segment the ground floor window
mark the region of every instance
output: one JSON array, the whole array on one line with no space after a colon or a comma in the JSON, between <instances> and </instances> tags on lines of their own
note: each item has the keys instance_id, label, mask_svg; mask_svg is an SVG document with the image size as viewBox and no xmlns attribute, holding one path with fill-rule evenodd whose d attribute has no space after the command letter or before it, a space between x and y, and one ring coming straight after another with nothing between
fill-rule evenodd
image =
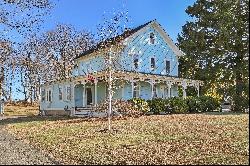
<instances>
[{"instance_id":1,"label":"ground floor window","mask_svg":"<svg viewBox=\"0 0 250 166\"><path fill-rule=\"evenodd\" d=\"M153 88L153 98L157 98L157 96L156 85L154 83Z\"/></svg>"},{"instance_id":2,"label":"ground floor window","mask_svg":"<svg viewBox=\"0 0 250 166\"><path fill-rule=\"evenodd\" d=\"M46 94L45 90L44 88L41 92L41 101L44 102L45 102Z\"/></svg>"},{"instance_id":3,"label":"ground floor window","mask_svg":"<svg viewBox=\"0 0 250 166\"><path fill-rule=\"evenodd\" d=\"M134 82L133 85L134 86L133 89L133 98L139 98L140 96L140 87L138 83Z\"/></svg>"},{"instance_id":4,"label":"ground floor window","mask_svg":"<svg viewBox=\"0 0 250 166\"><path fill-rule=\"evenodd\" d=\"M52 90L50 89L48 90L47 91L46 98L48 102L51 102L52 100Z\"/></svg>"},{"instance_id":5,"label":"ground floor window","mask_svg":"<svg viewBox=\"0 0 250 166\"><path fill-rule=\"evenodd\" d=\"M168 86L164 87L164 97L167 98L169 97L168 94L168 87L166 87ZM170 90L170 95L171 97L171 88Z\"/></svg>"},{"instance_id":6,"label":"ground floor window","mask_svg":"<svg viewBox=\"0 0 250 166\"><path fill-rule=\"evenodd\" d=\"M69 102L71 99L71 88L72 87L68 86L66 88L66 92L67 96L66 94L66 98Z\"/></svg>"},{"instance_id":7,"label":"ground floor window","mask_svg":"<svg viewBox=\"0 0 250 166\"><path fill-rule=\"evenodd\" d=\"M62 87L60 85L58 89L59 93L59 100L62 100L63 98L63 94Z\"/></svg>"}]
</instances>

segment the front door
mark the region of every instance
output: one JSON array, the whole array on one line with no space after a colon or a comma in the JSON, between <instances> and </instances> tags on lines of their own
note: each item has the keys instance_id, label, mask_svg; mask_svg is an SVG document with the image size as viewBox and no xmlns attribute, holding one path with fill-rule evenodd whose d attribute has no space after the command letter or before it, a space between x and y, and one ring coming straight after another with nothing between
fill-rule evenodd
<instances>
[{"instance_id":1,"label":"front door","mask_svg":"<svg viewBox=\"0 0 250 166\"><path fill-rule=\"evenodd\" d=\"M92 104L92 92L91 88L86 88L87 104L87 106Z\"/></svg>"}]
</instances>

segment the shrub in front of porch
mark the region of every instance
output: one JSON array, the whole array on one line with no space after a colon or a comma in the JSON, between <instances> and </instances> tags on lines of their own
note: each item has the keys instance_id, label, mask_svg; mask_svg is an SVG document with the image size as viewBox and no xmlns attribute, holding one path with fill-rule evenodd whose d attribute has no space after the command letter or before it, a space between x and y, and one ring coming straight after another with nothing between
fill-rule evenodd
<instances>
[{"instance_id":1,"label":"shrub in front of porch","mask_svg":"<svg viewBox=\"0 0 250 166\"><path fill-rule=\"evenodd\" d=\"M166 112L166 100L165 100L161 98L155 98L151 100L147 100L147 102L150 108L150 111L154 113L155 114L159 114L161 112Z\"/></svg>"},{"instance_id":2,"label":"shrub in front of porch","mask_svg":"<svg viewBox=\"0 0 250 166\"><path fill-rule=\"evenodd\" d=\"M133 107L143 113L146 113L150 111L150 106L149 108L148 101L147 103L144 99L138 98L134 98L127 101L131 103L132 103Z\"/></svg>"},{"instance_id":3,"label":"shrub in front of porch","mask_svg":"<svg viewBox=\"0 0 250 166\"><path fill-rule=\"evenodd\" d=\"M195 97L190 96L185 99L184 99L181 97L176 97L165 99L160 98L156 98L151 100L148 100L147 102L150 108L150 111L154 113L155 114L159 114L160 112L171 113L177 113L175 114L184 113L193 113L204 112L213 111L219 107L219 101L214 98L209 96L205 96Z\"/></svg>"},{"instance_id":4,"label":"shrub in front of porch","mask_svg":"<svg viewBox=\"0 0 250 166\"><path fill-rule=\"evenodd\" d=\"M172 97L174 98L165 99L167 104L169 105L172 110L172 113L178 114L181 113L187 113L189 112L189 108L187 104L186 100L180 97Z\"/></svg>"},{"instance_id":5,"label":"shrub in front of porch","mask_svg":"<svg viewBox=\"0 0 250 166\"><path fill-rule=\"evenodd\" d=\"M118 99L113 99L112 102L112 115L116 115L119 114L120 116L124 116L137 117L143 115L143 111L142 111L138 108L134 106L132 102L122 100ZM108 109L109 101L105 101L97 105L96 110L98 112L109 112L107 111Z\"/></svg>"},{"instance_id":6,"label":"shrub in front of porch","mask_svg":"<svg viewBox=\"0 0 250 166\"><path fill-rule=\"evenodd\" d=\"M190 96L185 99L187 103L189 108L188 112L193 113L203 112L207 112L216 110L220 106L219 101L212 97L208 96L204 96L196 97Z\"/></svg>"}]
</instances>

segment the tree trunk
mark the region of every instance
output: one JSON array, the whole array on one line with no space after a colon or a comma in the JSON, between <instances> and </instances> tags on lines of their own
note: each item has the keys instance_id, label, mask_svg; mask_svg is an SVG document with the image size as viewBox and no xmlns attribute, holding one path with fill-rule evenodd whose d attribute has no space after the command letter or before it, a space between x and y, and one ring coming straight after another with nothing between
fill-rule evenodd
<instances>
[{"instance_id":1,"label":"tree trunk","mask_svg":"<svg viewBox=\"0 0 250 166\"><path fill-rule=\"evenodd\" d=\"M243 58L242 54L238 52L238 56L236 58L236 68L233 70L236 70L236 78L235 82L236 80L235 92L236 96L234 98L235 106L234 111L241 112L245 111L244 110L244 105L243 88L244 84L243 79L243 74L241 69L242 61L243 63Z\"/></svg>"}]
</instances>

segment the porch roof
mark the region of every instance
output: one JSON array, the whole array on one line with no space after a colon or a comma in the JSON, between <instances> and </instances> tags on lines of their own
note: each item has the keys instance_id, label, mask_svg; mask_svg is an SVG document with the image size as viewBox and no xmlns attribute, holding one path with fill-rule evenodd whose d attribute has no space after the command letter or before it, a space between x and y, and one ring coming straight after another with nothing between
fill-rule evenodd
<instances>
[{"instance_id":1,"label":"porch roof","mask_svg":"<svg viewBox=\"0 0 250 166\"><path fill-rule=\"evenodd\" d=\"M166 82L175 84L182 85L184 81L187 85L188 86L192 86L197 85L197 84L202 86L203 85L203 81L198 80L194 80L190 79L182 78L174 76L161 75L157 74L147 73L136 72L128 71L116 71L112 73L112 74L113 79L119 79L129 81L142 81L158 83L166 83ZM78 76L62 80L56 81L49 83L48 83L44 85L49 85L54 83L71 82L77 83L78 82L90 82L90 80L88 80L88 75L81 75L83 76ZM107 71L102 71L98 72L90 74L95 80L108 80L108 77L109 75Z\"/></svg>"},{"instance_id":2,"label":"porch roof","mask_svg":"<svg viewBox=\"0 0 250 166\"><path fill-rule=\"evenodd\" d=\"M155 83L161 83L161 82L165 83L166 82L181 85L184 83L182 82L186 82L187 86L193 86L198 84L202 86L203 85L203 81L198 80L194 80L190 79L182 78L174 76L162 75L149 73L145 73L128 71L117 71L111 74L114 79L118 79L130 81L144 81L148 82L152 81ZM98 80L108 80L108 72L106 71L103 71L99 72L91 74L92 76ZM85 74L85 76L78 76L74 78L74 82L83 81L87 81L88 83L88 78Z\"/></svg>"}]
</instances>

